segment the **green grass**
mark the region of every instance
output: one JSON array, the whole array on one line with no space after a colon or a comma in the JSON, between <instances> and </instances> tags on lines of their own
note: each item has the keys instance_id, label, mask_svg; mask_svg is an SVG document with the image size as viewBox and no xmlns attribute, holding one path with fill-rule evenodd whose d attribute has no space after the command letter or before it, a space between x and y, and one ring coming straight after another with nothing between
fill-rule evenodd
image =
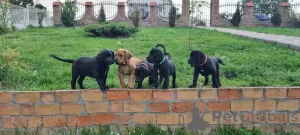
<instances>
[{"instance_id":1,"label":"green grass","mask_svg":"<svg viewBox=\"0 0 300 135\"><path fill-rule=\"evenodd\" d=\"M82 28L75 29L71 28L32 28L8 34L8 46L20 52L19 59L31 66L23 69L8 69L0 74L1 89L18 90L49 90L70 89L71 73L71 64L60 62L48 56L52 53L61 57L74 59L83 56L94 56L104 48L109 48L115 50L119 48L125 48L132 52L134 57L145 58L148 54L151 48L160 43L164 44L171 55L174 62L177 67L177 87L185 88L192 83L193 70L187 63L190 51L189 44L189 28L143 28L137 33L130 38L119 38L115 39L109 38L94 38L86 36ZM286 47L274 44L270 44L263 42L244 39L227 34L203 29L193 29L191 39L192 49L200 49L208 55L221 58L226 64L220 66L222 74L221 81L224 87L278 86L300 86L300 60L299 53L292 51ZM117 75L117 65L111 65L107 83L110 88L119 88L119 81ZM99 89L95 80L91 78L87 78L84 82L85 87L89 89ZM205 77L200 76L197 87L201 87ZM149 89L148 79L145 79L144 86ZM0 38L0 45L3 49L3 38ZM211 78L207 87L211 87Z\"/></svg>"},{"instance_id":2,"label":"green grass","mask_svg":"<svg viewBox=\"0 0 300 135\"><path fill-rule=\"evenodd\" d=\"M58 129L50 133L57 135L202 135L206 134L211 135L297 135L297 133L293 132L288 132L281 128L272 133L268 132L262 132L259 130L255 128L248 128L244 126L242 126L239 128L233 125L220 125L216 126L210 131L206 133L201 131L196 132L192 132L190 131L186 128L182 126L178 126L178 127L172 130L169 126L167 130L162 130L159 126L152 124L148 124L146 125L139 125L134 128L127 127L124 132L122 131L116 126L117 129L114 130L107 125L101 125L90 127L86 127L79 129L77 128L79 127L71 128L67 127ZM0 135L42 135L41 131L38 127L36 131L32 131L26 130L24 131L17 129L15 131L9 132L1 132L0 130Z\"/></svg>"},{"instance_id":3,"label":"green grass","mask_svg":"<svg viewBox=\"0 0 300 135\"><path fill-rule=\"evenodd\" d=\"M293 36L300 37L300 28L294 28L278 27L231 27L229 28L234 28L234 29L250 31L255 32L271 34L276 34L280 35Z\"/></svg>"}]
</instances>

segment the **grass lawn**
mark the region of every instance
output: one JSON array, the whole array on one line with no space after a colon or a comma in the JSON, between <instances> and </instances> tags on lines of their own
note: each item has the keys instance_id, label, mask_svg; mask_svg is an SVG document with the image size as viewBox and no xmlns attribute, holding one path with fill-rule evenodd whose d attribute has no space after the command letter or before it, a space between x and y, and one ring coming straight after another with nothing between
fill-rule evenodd
<instances>
[{"instance_id":1,"label":"grass lawn","mask_svg":"<svg viewBox=\"0 0 300 135\"><path fill-rule=\"evenodd\" d=\"M130 50L135 57L145 58L152 47L159 43L166 45L168 51L172 56L174 62L177 67L177 87L185 88L192 83L193 69L189 66L187 62L190 51L188 44L189 28L143 28L137 33L130 38L120 38L116 39L102 38L94 38L86 36L82 28L75 29L71 28L32 28L8 34L8 46L20 52L20 60L28 64L29 67L22 69L8 69L0 74L1 89L18 90L49 90L70 89L71 73L71 64L61 62L49 57L50 52L63 58L77 58L81 56L95 56L101 49L108 48L115 50L119 48L124 48ZM210 56L216 56L222 59L227 65L221 65L222 76L221 81L224 87L239 87L262 86L300 86L300 56L298 52L291 51L286 47L278 45L244 39L224 33L201 29L193 29L191 42L192 44L192 49L200 49ZM117 75L117 65L111 65L107 83L110 88L119 88L119 81ZM85 87L89 89L98 89L96 81L90 78L86 78L84 82ZM200 76L197 87L201 87L205 77ZM145 79L144 86L149 89L148 79ZM1 48L3 48L3 37L0 41ZM211 78L207 87L211 87Z\"/></svg>"},{"instance_id":2,"label":"grass lawn","mask_svg":"<svg viewBox=\"0 0 300 135\"><path fill-rule=\"evenodd\" d=\"M295 36L300 37L300 28L283 28L279 27L281 28L271 27L237 27L239 28L233 27L229 27L232 28L242 30L250 31L255 32L271 34L285 35L290 36Z\"/></svg>"}]
</instances>

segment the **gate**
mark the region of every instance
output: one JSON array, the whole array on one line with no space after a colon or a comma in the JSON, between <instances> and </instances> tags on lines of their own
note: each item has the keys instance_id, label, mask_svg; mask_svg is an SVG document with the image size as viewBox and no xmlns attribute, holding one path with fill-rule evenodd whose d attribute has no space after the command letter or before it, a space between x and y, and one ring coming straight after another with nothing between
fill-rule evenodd
<instances>
[{"instance_id":1,"label":"gate","mask_svg":"<svg viewBox=\"0 0 300 135\"><path fill-rule=\"evenodd\" d=\"M211 0L192 0L190 6L190 21L193 26L210 26L210 22L211 6Z\"/></svg>"}]
</instances>

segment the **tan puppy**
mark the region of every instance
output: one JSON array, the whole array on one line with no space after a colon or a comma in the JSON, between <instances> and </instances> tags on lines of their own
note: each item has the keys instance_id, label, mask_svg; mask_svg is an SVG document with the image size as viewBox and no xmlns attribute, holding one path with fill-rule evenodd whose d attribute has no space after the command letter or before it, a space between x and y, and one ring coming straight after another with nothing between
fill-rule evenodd
<instances>
[{"instance_id":1,"label":"tan puppy","mask_svg":"<svg viewBox=\"0 0 300 135\"><path fill-rule=\"evenodd\" d=\"M124 75L129 75L128 84L128 88L134 88L135 71L136 67L141 61L141 59L133 57L132 56L131 52L125 49L121 49L123 48L117 50L114 61L118 66L118 75L120 82L120 88L125 88Z\"/></svg>"}]
</instances>

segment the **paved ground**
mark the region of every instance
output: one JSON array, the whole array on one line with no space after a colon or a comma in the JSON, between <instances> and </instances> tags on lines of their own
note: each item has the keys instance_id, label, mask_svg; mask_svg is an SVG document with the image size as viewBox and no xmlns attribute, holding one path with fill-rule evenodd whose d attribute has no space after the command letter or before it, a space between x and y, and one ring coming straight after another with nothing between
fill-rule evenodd
<instances>
[{"instance_id":1,"label":"paved ground","mask_svg":"<svg viewBox=\"0 0 300 135\"><path fill-rule=\"evenodd\" d=\"M231 29L227 28L209 27L199 27L197 28L202 28L212 30L216 30L220 32L230 33L231 34L243 37L257 40L261 40L269 42L276 43L288 46L290 48L294 49L298 51L300 51L300 37L289 36L272 34L268 34L253 32L246 31L240 30Z\"/></svg>"}]
</instances>

